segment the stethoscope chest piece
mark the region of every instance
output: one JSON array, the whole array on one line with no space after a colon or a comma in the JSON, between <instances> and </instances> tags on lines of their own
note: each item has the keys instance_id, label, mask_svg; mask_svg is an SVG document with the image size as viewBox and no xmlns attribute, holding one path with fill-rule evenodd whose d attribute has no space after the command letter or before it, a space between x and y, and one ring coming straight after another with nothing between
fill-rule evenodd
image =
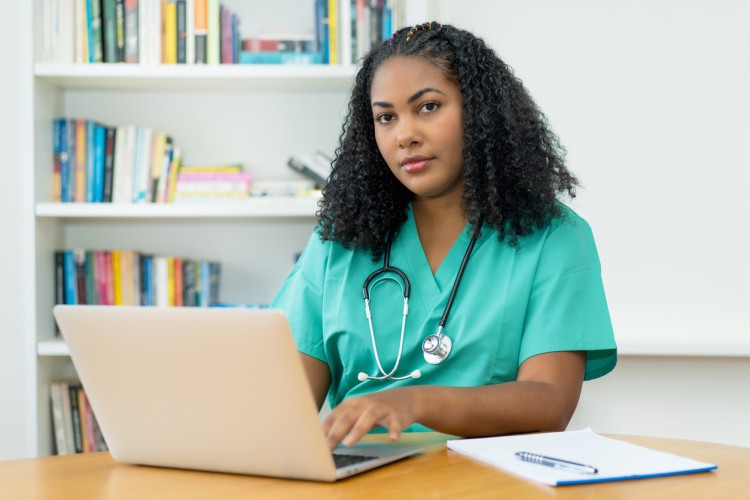
<instances>
[{"instance_id":1,"label":"stethoscope chest piece","mask_svg":"<svg viewBox=\"0 0 750 500\"><path fill-rule=\"evenodd\" d=\"M447 335L440 333L436 334L432 334L425 338L422 344L423 355L426 362L430 364L435 365L442 363L447 358L451 351L452 347L452 341Z\"/></svg>"}]
</instances>

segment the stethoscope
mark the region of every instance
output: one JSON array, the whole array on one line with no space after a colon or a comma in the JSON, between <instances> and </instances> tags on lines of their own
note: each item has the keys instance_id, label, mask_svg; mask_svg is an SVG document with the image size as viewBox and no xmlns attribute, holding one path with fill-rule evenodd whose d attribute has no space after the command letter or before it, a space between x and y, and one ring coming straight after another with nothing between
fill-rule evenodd
<instances>
[{"instance_id":1,"label":"stethoscope","mask_svg":"<svg viewBox=\"0 0 750 500\"><path fill-rule=\"evenodd\" d=\"M391 244L385 248L383 266L370 274L366 279L363 286L363 295L365 303L365 311L368 321L374 355L381 376L370 376L363 372L358 373L358 380L362 381L371 380L402 380L421 377L421 371L417 369L404 376L393 376L398 368L402 355L406 321L411 285L405 273L399 269L390 265L390 254ZM370 289L381 280L392 280L397 282L401 287L404 298L401 329L398 354L392 370L386 372L383 368L379 358L374 332L370 307ZM452 349L452 340L443 331L465 268L479 234L475 231L467 248L460 266L444 311L435 334L428 335L422 342L422 350L425 361L432 365L440 364L448 357ZM388 272L399 276L401 281L389 276L384 276Z\"/></svg>"}]
</instances>

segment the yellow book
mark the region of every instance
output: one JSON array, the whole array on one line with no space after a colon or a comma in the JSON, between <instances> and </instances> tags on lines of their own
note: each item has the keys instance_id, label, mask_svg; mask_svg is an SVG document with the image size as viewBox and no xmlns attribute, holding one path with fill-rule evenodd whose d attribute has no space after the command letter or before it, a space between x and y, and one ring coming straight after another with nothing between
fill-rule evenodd
<instances>
[{"instance_id":1,"label":"yellow book","mask_svg":"<svg viewBox=\"0 0 750 500\"><path fill-rule=\"evenodd\" d=\"M170 167L169 176L167 184L166 202L170 203L174 200L174 196L177 182L177 178L178 172L181 168L181 150L179 146L175 146L173 152L173 157L172 164Z\"/></svg>"},{"instance_id":2,"label":"yellow book","mask_svg":"<svg viewBox=\"0 0 750 500\"><path fill-rule=\"evenodd\" d=\"M188 166L180 165L180 173L207 173L211 174L216 173L238 173L243 171L242 164L230 164L226 165L206 166Z\"/></svg>"},{"instance_id":3,"label":"yellow book","mask_svg":"<svg viewBox=\"0 0 750 500\"><path fill-rule=\"evenodd\" d=\"M82 119L74 119L75 127L75 196L74 201L78 203L82 203L86 201L87 145L87 127L86 120Z\"/></svg>"},{"instance_id":4,"label":"yellow book","mask_svg":"<svg viewBox=\"0 0 750 500\"><path fill-rule=\"evenodd\" d=\"M168 306L174 306L175 302L174 283L175 283L174 276L174 257L167 257L167 284L168 302Z\"/></svg>"},{"instance_id":5,"label":"yellow book","mask_svg":"<svg viewBox=\"0 0 750 500\"><path fill-rule=\"evenodd\" d=\"M164 48L165 58L164 62L167 64L177 64L177 8L174 0L168 0L164 8Z\"/></svg>"},{"instance_id":6,"label":"yellow book","mask_svg":"<svg viewBox=\"0 0 750 500\"><path fill-rule=\"evenodd\" d=\"M161 174L166 139L167 137L165 133L161 132L155 132L152 137L152 142L151 151L152 155L150 169L150 173L147 194L147 201L154 202L158 200L158 185Z\"/></svg>"},{"instance_id":7,"label":"yellow book","mask_svg":"<svg viewBox=\"0 0 750 500\"><path fill-rule=\"evenodd\" d=\"M111 250L112 266L113 289L114 295L114 305L123 305L122 297L122 293L121 263L121 252L118 250Z\"/></svg>"},{"instance_id":8,"label":"yellow book","mask_svg":"<svg viewBox=\"0 0 750 500\"><path fill-rule=\"evenodd\" d=\"M328 27L329 49L329 64L333 65L338 63L338 31L337 8L338 0L328 0Z\"/></svg>"},{"instance_id":9,"label":"yellow book","mask_svg":"<svg viewBox=\"0 0 750 500\"><path fill-rule=\"evenodd\" d=\"M82 452L90 452L90 447L88 429L91 424L89 421L89 416L86 410L86 397L83 388L79 386L77 390L79 414L79 424L82 441Z\"/></svg>"}]
</instances>

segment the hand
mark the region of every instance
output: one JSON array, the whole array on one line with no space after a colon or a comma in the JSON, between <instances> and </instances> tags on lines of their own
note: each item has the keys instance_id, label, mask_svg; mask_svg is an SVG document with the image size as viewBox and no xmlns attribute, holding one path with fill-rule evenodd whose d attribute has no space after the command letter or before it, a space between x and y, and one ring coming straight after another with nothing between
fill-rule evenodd
<instances>
[{"instance_id":1,"label":"hand","mask_svg":"<svg viewBox=\"0 0 750 500\"><path fill-rule=\"evenodd\" d=\"M348 447L353 446L368 432L376 426L381 426L387 429L391 441L395 441L399 438L402 431L416 421L417 415L417 406L412 386L392 389L352 398L346 400L333 409L323 422L323 427L329 446L333 451L340 442Z\"/></svg>"}]
</instances>

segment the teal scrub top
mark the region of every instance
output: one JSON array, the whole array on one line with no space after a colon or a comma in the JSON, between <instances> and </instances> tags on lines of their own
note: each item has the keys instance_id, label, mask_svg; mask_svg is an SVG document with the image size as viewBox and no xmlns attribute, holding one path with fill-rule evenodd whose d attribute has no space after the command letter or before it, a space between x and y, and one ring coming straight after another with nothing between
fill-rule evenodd
<instances>
[{"instance_id":1,"label":"teal scrub top","mask_svg":"<svg viewBox=\"0 0 750 500\"><path fill-rule=\"evenodd\" d=\"M435 333L472 235L467 225L433 276L419 239L411 207L407 210L408 218L392 245L390 263L404 272L412 284L401 360L394 376L404 376L419 368L421 379L358 381L359 372L379 377L361 289L366 278L384 262L373 262L370 252L347 249L335 242L321 240L316 231L270 306L285 311L299 350L328 364L332 378L328 396L332 408L347 398L394 387L410 385L477 386L515 381L520 364L531 356L554 351L587 351L585 380L601 377L613 369L616 363L616 346L603 287L598 256L590 226L567 206L561 205L564 214L546 227L520 239L516 247L498 241L497 231L485 226L470 257L443 332L451 337L454 346L447 360L436 366L424 361L421 345L425 336ZM371 285L370 302L375 341L382 367L388 374L397 361L403 308L403 295L401 282L387 278Z\"/></svg>"}]
</instances>

